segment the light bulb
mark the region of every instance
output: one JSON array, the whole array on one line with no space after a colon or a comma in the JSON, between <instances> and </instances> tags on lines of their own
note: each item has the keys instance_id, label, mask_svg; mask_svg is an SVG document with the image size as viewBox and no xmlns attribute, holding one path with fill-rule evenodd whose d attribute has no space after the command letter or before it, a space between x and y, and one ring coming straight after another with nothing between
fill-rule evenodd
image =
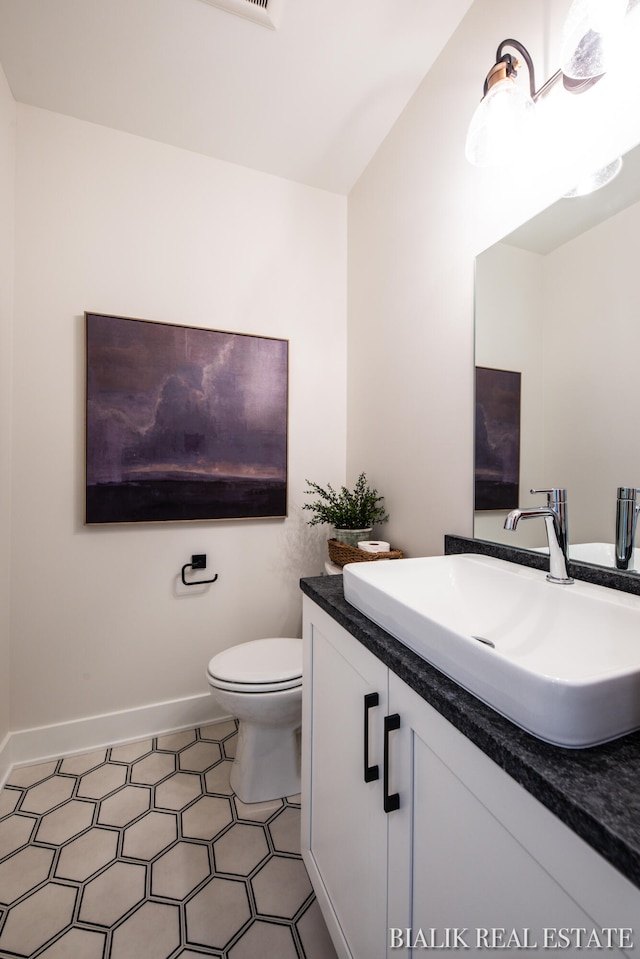
<instances>
[{"instance_id":1,"label":"light bulb","mask_svg":"<svg viewBox=\"0 0 640 959\"><path fill-rule=\"evenodd\" d=\"M612 63L626 12L628 0L574 0L564 26L562 42L561 67L563 74L567 77L578 80L599 77L608 70Z\"/></svg>"},{"instance_id":2,"label":"light bulb","mask_svg":"<svg viewBox=\"0 0 640 959\"><path fill-rule=\"evenodd\" d=\"M465 151L467 160L476 166L485 167L502 165L512 160L530 145L535 115L534 103L528 93L511 78L507 77L494 84L477 107L470 124L466 140Z\"/></svg>"},{"instance_id":3,"label":"light bulb","mask_svg":"<svg viewBox=\"0 0 640 959\"><path fill-rule=\"evenodd\" d=\"M623 163L622 158L619 157L610 163L584 178L572 189L564 194L564 197L569 198L584 196L594 192L605 186L615 178L621 170Z\"/></svg>"}]
</instances>

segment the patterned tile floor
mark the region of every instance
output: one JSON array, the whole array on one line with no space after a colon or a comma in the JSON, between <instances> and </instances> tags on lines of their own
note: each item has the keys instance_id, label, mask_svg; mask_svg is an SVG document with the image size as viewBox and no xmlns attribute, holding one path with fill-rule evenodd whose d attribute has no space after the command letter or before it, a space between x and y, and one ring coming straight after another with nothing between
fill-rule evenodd
<instances>
[{"instance_id":1,"label":"patterned tile floor","mask_svg":"<svg viewBox=\"0 0 640 959\"><path fill-rule=\"evenodd\" d=\"M300 797L249 805L241 803L228 784L237 735L235 723L226 722L14 770L0 796L0 959L39 957L46 959L195 959L203 956L242 959L336 959L299 852Z\"/></svg>"}]
</instances>

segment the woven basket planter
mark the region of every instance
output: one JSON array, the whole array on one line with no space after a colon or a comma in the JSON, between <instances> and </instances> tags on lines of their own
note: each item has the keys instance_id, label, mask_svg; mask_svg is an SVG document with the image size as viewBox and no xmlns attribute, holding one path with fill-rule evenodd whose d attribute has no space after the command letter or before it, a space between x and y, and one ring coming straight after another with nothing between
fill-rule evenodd
<instances>
[{"instance_id":1,"label":"woven basket planter","mask_svg":"<svg viewBox=\"0 0 640 959\"><path fill-rule=\"evenodd\" d=\"M381 560L398 559L404 558L401 550L393 549L387 552L382 552L372 553L343 543L335 539L331 539L327 541L330 560L336 565L342 567L348 563L359 562L369 562Z\"/></svg>"}]
</instances>

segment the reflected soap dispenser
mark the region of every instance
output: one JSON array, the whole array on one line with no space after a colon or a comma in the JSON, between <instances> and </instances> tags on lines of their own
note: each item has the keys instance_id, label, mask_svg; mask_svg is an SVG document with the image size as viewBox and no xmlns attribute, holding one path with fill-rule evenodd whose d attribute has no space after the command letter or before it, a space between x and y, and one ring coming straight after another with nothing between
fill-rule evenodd
<instances>
[{"instance_id":1,"label":"reflected soap dispenser","mask_svg":"<svg viewBox=\"0 0 640 959\"><path fill-rule=\"evenodd\" d=\"M640 490L636 488L619 487L617 493L615 543L615 562L618 569L627 570L632 557L638 513L640 509Z\"/></svg>"}]
</instances>

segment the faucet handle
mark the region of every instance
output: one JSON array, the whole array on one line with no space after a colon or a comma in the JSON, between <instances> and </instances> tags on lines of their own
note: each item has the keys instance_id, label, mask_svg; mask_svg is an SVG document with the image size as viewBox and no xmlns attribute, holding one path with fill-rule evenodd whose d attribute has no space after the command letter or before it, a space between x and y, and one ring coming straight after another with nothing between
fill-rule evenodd
<instances>
[{"instance_id":1,"label":"faucet handle","mask_svg":"<svg viewBox=\"0 0 640 959\"><path fill-rule=\"evenodd\" d=\"M567 500L567 488L549 488L547 489L530 489L530 494L547 494L547 504L550 506L556 506L560 504L566 504Z\"/></svg>"},{"instance_id":2,"label":"faucet handle","mask_svg":"<svg viewBox=\"0 0 640 959\"><path fill-rule=\"evenodd\" d=\"M617 498L620 500L629 500L633 502L637 500L640 495L640 490L636 488L624 487L618 487L617 494Z\"/></svg>"}]
</instances>

